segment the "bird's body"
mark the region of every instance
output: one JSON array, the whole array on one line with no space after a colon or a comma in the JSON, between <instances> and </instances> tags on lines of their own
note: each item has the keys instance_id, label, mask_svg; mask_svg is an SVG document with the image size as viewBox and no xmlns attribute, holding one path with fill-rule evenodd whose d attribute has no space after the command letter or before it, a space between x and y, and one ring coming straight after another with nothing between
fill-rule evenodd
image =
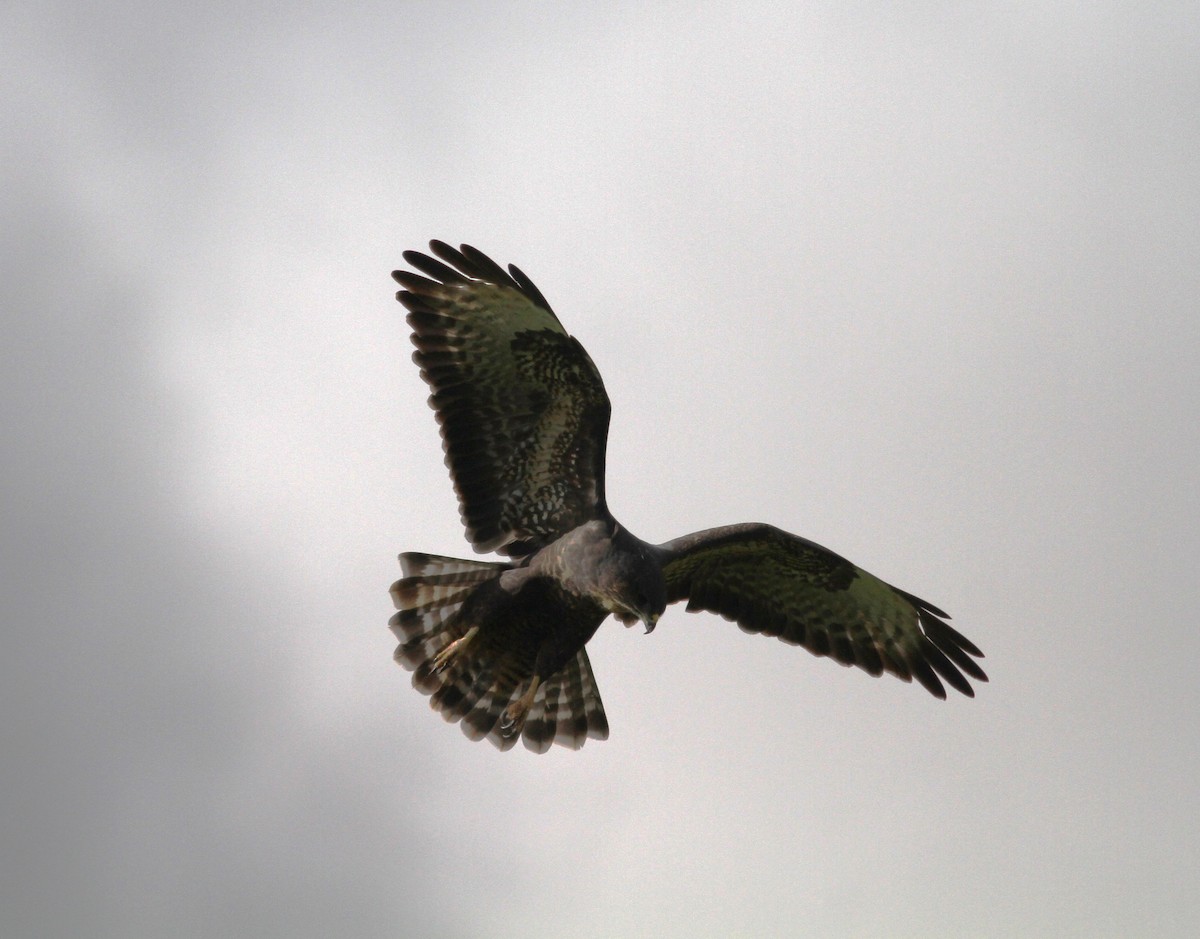
<instances>
[{"instance_id":1,"label":"bird's body","mask_svg":"<svg viewBox=\"0 0 1200 939\"><path fill-rule=\"evenodd\" d=\"M604 497L604 459L610 407L599 373L579 342L568 335L536 287L515 266L506 271L475 249L430 243L436 258L408 251L404 258L422 273L394 272L413 332L414 358L429 385L468 538L478 551L499 551L508 561L487 562L409 553L400 556L404 577L391 587L397 612L390 624L401 642L395 658L414 673L414 684L448 720L461 720L465 733L507 749L520 737L528 748L542 753L553 742L573 747L608 735L608 724L584 647L608 615L652 629L668 603L686 600L688 609L716 611L748 631L769 634L877 675L886 670L945 698L941 678L966 695L974 694L963 673L983 682L987 678L972 658L983 654L949 625L940 609L888 585L820 546L762 523L703 530L659 546L640 541L610 516Z\"/></svg>"}]
</instances>

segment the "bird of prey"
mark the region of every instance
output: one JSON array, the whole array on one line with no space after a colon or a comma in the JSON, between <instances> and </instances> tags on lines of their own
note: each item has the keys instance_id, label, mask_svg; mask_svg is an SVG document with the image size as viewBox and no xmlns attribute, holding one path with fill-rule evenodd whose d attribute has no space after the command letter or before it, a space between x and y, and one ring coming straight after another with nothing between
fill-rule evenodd
<instances>
[{"instance_id":1,"label":"bird of prey","mask_svg":"<svg viewBox=\"0 0 1200 939\"><path fill-rule=\"evenodd\" d=\"M413 358L428 385L467 538L478 553L498 552L504 561L466 560L420 553L400 554L403 577L390 588L398 612L388 624L400 641L395 657L448 721L459 721L467 736L508 750L519 738L530 751L545 752L554 743L572 748L608 736L608 723L585 647L607 615L652 631L668 604L685 601L687 611L714 611L749 632L773 636L876 676L886 671L908 682L914 678L938 699L947 697L943 681L966 696L975 694L966 677L986 682L979 649L946 622L949 616L931 604L887 584L824 547L764 523L738 524L701 531L655 546L637 538L611 516L604 497L605 456L611 406L599 372L578 340L569 335L538 288L514 265L506 270L475 248L432 241L431 256L411 250L402 255L414 271L393 271L412 332Z\"/></svg>"}]
</instances>

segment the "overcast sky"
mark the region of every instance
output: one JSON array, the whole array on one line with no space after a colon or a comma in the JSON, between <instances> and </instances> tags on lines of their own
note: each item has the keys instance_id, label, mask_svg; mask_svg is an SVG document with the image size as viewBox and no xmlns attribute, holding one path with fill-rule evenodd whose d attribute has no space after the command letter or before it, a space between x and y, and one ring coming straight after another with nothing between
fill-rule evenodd
<instances>
[{"instance_id":1,"label":"overcast sky","mask_svg":"<svg viewBox=\"0 0 1200 939\"><path fill-rule=\"evenodd\" d=\"M824 937L1190 937L1200 933L1200 711L1197 571L1200 567L1200 16L1194 3L874 3L591 4L307 3L302 11L246 2L193 5L13 1L0 6L0 191L3 651L0 661L0 930L5 936ZM500 753L443 723L392 660L389 588L401 549L470 556L389 272L430 238L470 243L529 274L598 364L613 402L608 491L615 516L647 541L734 521L765 520L819 542L939 606L986 652L991 684L943 703L890 677L875 679L709 617L671 610L651 637L608 622L589 647L613 734L578 751Z\"/></svg>"}]
</instances>

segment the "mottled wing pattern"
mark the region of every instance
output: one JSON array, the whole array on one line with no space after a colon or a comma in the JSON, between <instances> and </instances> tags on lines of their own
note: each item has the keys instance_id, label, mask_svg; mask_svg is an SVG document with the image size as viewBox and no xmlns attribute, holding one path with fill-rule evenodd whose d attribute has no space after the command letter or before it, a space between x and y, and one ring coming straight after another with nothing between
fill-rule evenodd
<instances>
[{"instance_id":1,"label":"mottled wing pattern","mask_svg":"<svg viewBox=\"0 0 1200 939\"><path fill-rule=\"evenodd\" d=\"M521 738L528 749L543 753L554 743L577 750L588 738L607 739L609 726L586 653L582 648L570 662L540 685L524 724L504 733L500 722L505 709L524 689L537 655L537 643L522 642L520 633L509 630L483 632L443 669L435 668L434 657L451 643L463 637L471 626L458 615L468 595L512 565L456 559L410 552L400 556L403 576L390 590L397 610L389 625L400 642L394 658L413 674L413 686L431 697L431 706L451 722L460 722L465 735L474 740L486 738L502 750L508 750Z\"/></svg>"},{"instance_id":2,"label":"mottled wing pattern","mask_svg":"<svg viewBox=\"0 0 1200 939\"><path fill-rule=\"evenodd\" d=\"M914 678L936 697L946 698L943 680L966 696L975 695L965 675L982 682L988 678L971 656L982 657L982 651L946 623L947 615L930 604L885 583L823 547L765 524L742 524L698 532L662 545L668 603L687 599L687 609L712 611L738 623L744 630L777 637L848 666L853 664L876 676L887 670L907 682Z\"/></svg>"},{"instance_id":3,"label":"mottled wing pattern","mask_svg":"<svg viewBox=\"0 0 1200 939\"><path fill-rule=\"evenodd\" d=\"M568 335L539 291L517 267L506 270L467 244L458 250L435 240L430 247L437 258L410 251L403 256L420 274L399 270L392 275L403 288L396 296L408 310L415 360L432 392L429 400L437 415L468 538L476 550L522 557L589 519L607 516L604 494L604 464L610 405L600 375L580 343Z\"/></svg>"}]
</instances>

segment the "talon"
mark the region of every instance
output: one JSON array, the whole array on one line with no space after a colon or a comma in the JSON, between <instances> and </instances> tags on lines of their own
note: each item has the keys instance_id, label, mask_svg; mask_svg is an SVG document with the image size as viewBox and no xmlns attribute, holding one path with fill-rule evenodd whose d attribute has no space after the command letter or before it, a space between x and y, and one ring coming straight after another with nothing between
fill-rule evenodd
<instances>
[{"instance_id":1,"label":"talon","mask_svg":"<svg viewBox=\"0 0 1200 939\"><path fill-rule=\"evenodd\" d=\"M503 736L514 736L522 728L526 716L533 703L538 688L541 680L535 675L530 680L529 686L519 698L511 703L502 714L499 724L500 730Z\"/></svg>"},{"instance_id":2,"label":"talon","mask_svg":"<svg viewBox=\"0 0 1200 939\"><path fill-rule=\"evenodd\" d=\"M463 636L449 643L434 656L432 662L433 672L439 673L446 669L463 652L478 633L478 626L472 626Z\"/></svg>"}]
</instances>

